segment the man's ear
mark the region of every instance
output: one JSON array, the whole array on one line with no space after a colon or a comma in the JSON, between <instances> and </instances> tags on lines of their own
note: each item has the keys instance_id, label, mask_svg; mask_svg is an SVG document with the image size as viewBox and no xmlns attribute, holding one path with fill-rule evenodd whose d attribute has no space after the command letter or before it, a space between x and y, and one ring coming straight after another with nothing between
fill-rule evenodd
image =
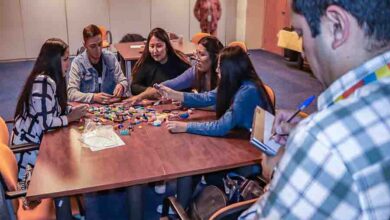
<instances>
[{"instance_id":1,"label":"man's ear","mask_svg":"<svg viewBox=\"0 0 390 220\"><path fill-rule=\"evenodd\" d=\"M342 45L349 39L350 35L350 31L351 23L349 14L342 8L333 4L326 9L325 14L326 19L328 19L329 25L329 30L330 30L333 37L332 44L332 49L336 49Z\"/></svg>"}]
</instances>

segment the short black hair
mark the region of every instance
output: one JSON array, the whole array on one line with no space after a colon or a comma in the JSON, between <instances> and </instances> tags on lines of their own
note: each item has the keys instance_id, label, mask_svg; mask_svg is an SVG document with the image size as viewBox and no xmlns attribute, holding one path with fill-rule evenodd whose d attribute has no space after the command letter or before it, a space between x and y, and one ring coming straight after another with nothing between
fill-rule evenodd
<instances>
[{"instance_id":1,"label":"short black hair","mask_svg":"<svg viewBox=\"0 0 390 220\"><path fill-rule=\"evenodd\" d=\"M367 36L379 42L383 45L385 45L390 42L390 0L292 0L292 10L296 13L304 16L312 32L312 37L316 37L320 32L320 20L329 6L336 5L342 8L356 18L359 25L364 29Z\"/></svg>"},{"instance_id":2,"label":"short black hair","mask_svg":"<svg viewBox=\"0 0 390 220\"><path fill-rule=\"evenodd\" d=\"M94 25L95 24L91 24L87 26L83 29L83 39L85 43L86 41L86 40L90 38L95 36L102 35L101 31L98 26Z\"/></svg>"}]
</instances>

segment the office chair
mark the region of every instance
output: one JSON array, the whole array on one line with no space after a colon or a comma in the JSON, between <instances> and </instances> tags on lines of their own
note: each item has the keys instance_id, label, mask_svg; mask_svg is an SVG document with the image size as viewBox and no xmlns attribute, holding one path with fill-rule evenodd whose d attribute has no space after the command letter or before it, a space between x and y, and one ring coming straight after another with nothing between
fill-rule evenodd
<instances>
[{"instance_id":1,"label":"office chair","mask_svg":"<svg viewBox=\"0 0 390 220\"><path fill-rule=\"evenodd\" d=\"M263 84L266 91L270 98L274 108L276 108L276 97L275 93L271 87L265 84Z\"/></svg>"},{"instance_id":2,"label":"office chair","mask_svg":"<svg viewBox=\"0 0 390 220\"><path fill-rule=\"evenodd\" d=\"M199 44L198 43L202 38L206 36L210 36L210 34L208 33L199 32L199 33L194 34L191 39L191 42L195 44Z\"/></svg>"},{"instance_id":3,"label":"office chair","mask_svg":"<svg viewBox=\"0 0 390 220\"><path fill-rule=\"evenodd\" d=\"M23 209L23 201L21 197L25 196L28 190L20 190L18 186L18 181L17 177L18 175L17 162L14 154L8 146L2 143L0 145L0 157L2 158L0 161L0 170L1 178L0 189L2 197L2 201L0 204L3 204L4 206L0 208L2 210L7 211L3 219L15 219L15 215L18 220L26 219L28 220L41 219L55 219L54 208L54 204L52 199L43 199L40 204L32 209Z\"/></svg>"},{"instance_id":4,"label":"office chair","mask_svg":"<svg viewBox=\"0 0 390 220\"><path fill-rule=\"evenodd\" d=\"M234 41L228 44L230 45L227 46L231 47L229 46L237 46L241 47L247 54L248 50L247 47L245 43L241 41Z\"/></svg>"},{"instance_id":5,"label":"office chair","mask_svg":"<svg viewBox=\"0 0 390 220\"><path fill-rule=\"evenodd\" d=\"M102 34L102 47L105 48L109 47L112 43L112 33L103 26L99 26L99 28Z\"/></svg>"},{"instance_id":6,"label":"office chair","mask_svg":"<svg viewBox=\"0 0 390 220\"><path fill-rule=\"evenodd\" d=\"M217 211L213 214L211 216L208 220L236 220L240 214L246 210L258 200L258 198L248 200L232 204L222 208ZM184 209L177 200L176 197L172 196L167 198L166 197L165 204L163 205L172 207L172 208L177 215L177 218L181 220L189 220L191 219ZM163 217L164 217L168 214L167 213L163 213Z\"/></svg>"},{"instance_id":7,"label":"office chair","mask_svg":"<svg viewBox=\"0 0 390 220\"><path fill-rule=\"evenodd\" d=\"M14 121L6 121L0 116L0 195L0 220L17 219L21 220L25 219L30 220L55 219L55 213L54 204L52 199L45 199L41 200L41 203L32 209L24 209L22 197L26 196L28 190L21 190L18 186L18 166L14 153L21 153L39 149L39 145L33 144L28 144L14 145L10 144L8 128L7 129L6 123L14 123ZM78 197L72 197L73 204L77 204L79 213L83 216L84 210ZM75 214L78 211L74 211Z\"/></svg>"},{"instance_id":8,"label":"office chair","mask_svg":"<svg viewBox=\"0 0 390 220\"><path fill-rule=\"evenodd\" d=\"M119 42L119 43L134 42L142 42L146 40L142 35L133 33L128 33L126 34L125 34Z\"/></svg>"}]
</instances>

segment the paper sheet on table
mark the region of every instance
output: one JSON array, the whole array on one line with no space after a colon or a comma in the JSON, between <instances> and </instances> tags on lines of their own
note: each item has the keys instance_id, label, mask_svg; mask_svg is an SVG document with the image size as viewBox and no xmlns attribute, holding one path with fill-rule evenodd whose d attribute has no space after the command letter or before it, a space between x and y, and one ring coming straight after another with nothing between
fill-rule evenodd
<instances>
[{"instance_id":1,"label":"paper sheet on table","mask_svg":"<svg viewBox=\"0 0 390 220\"><path fill-rule=\"evenodd\" d=\"M275 156L278 151L279 147L280 149L280 144L276 143L273 139L270 139L272 135L272 128L274 120L274 115L257 106L255 111L252 128L251 141L252 144L259 148L268 155Z\"/></svg>"},{"instance_id":2,"label":"paper sheet on table","mask_svg":"<svg viewBox=\"0 0 390 220\"><path fill-rule=\"evenodd\" d=\"M115 147L122 146L125 144L121 139L115 132L112 126L96 126L93 130L89 130L88 132L83 133L81 137L81 141L85 144L93 151L97 151Z\"/></svg>"}]
</instances>

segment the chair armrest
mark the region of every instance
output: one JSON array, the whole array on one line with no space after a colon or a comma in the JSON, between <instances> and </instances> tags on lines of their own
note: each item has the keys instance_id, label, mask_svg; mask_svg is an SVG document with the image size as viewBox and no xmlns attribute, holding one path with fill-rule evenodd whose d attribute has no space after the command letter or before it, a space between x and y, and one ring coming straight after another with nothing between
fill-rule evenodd
<instances>
[{"instance_id":1,"label":"chair armrest","mask_svg":"<svg viewBox=\"0 0 390 220\"><path fill-rule=\"evenodd\" d=\"M173 196L170 196L164 200L162 213L162 217L164 217L168 216L168 213L169 207L173 207L172 208L177 214L181 220L188 220L190 219L187 214L183 208L177 200L177 198Z\"/></svg>"},{"instance_id":2,"label":"chair armrest","mask_svg":"<svg viewBox=\"0 0 390 220\"><path fill-rule=\"evenodd\" d=\"M8 124L14 124L15 122L15 120L11 119L13 120L5 120L5 123Z\"/></svg>"},{"instance_id":3,"label":"chair armrest","mask_svg":"<svg viewBox=\"0 0 390 220\"><path fill-rule=\"evenodd\" d=\"M34 150L38 150L39 149L39 145L35 144L28 143L26 144L11 145L9 146L10 148L13 152L14 153L20 153Z\"/></svg>"},{"instance_id":4,"label":"chair armrest","mask_svg":"<svg viewBox=\"0 0 390 220\"><path fill-rule=\"evenodd\" d=\"M11 199L20 198L18 197L26 196L27 192L27 190L18 190L16 191L7 191L6 190L5 195L7 199Z\"/></svg>"}]
</instances>

